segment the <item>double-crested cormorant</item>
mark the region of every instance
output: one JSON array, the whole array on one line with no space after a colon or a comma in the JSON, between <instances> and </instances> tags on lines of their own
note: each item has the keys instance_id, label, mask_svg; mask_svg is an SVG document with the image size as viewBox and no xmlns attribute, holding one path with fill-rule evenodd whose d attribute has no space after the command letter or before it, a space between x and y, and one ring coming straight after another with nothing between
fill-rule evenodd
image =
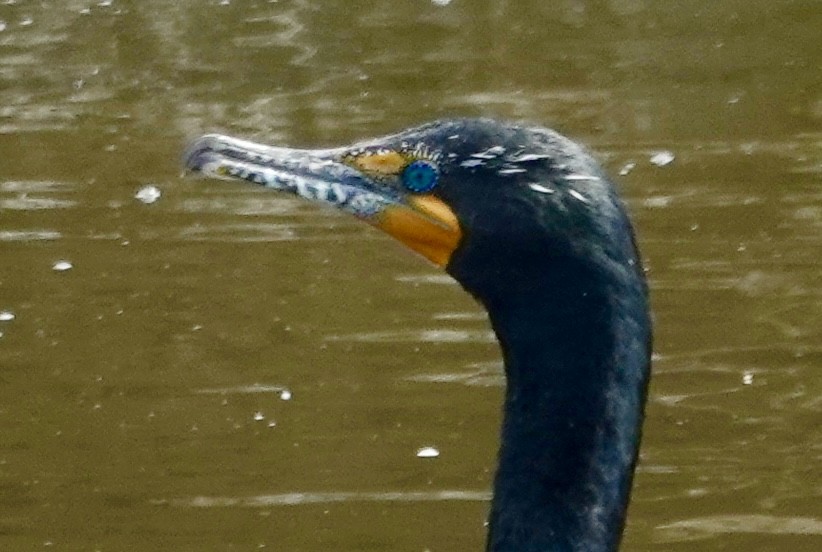
<instances>
[{"instance_id":1,"label":"double-crested cormorant","mask_svg":"<svg viewBox=\"0 0 822 552\"><path fill-rule=\"evenodd\" d=\"M240 179L338 207L378 227L443 268L486 307L503 354L507 381L499 456L489 522L487 549L494 552L611 551L619 547L637 457L650 364L651 329L646 283L629 218L606 174L580 146L549 129L510 125L483 118L438 121L396 134L338 149L306 150L270 147L219 135L206 135L190 145L185 158L186 169L219 178Z\"/></svg>"}]
</instances>

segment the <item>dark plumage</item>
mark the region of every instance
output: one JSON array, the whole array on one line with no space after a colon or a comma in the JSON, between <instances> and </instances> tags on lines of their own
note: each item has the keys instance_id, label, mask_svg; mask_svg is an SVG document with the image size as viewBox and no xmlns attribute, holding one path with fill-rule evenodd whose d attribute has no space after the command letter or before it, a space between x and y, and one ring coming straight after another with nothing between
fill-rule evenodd
<instances>
[{"instance_id":1,"label":"dark plumage","mask_svg":"<svg viewBox=\"0 0 822 552\"><path fill-rule=\"evenodd\" d=\"M191 170L224 178L239 178L333 204L388 232L445 269L485 306L502 349L507 380L498 470L495 479L487 549L497 552L600 551L617 550L624 522L638 446L650 366L651 331L646 285L630 222L607 176L580 146L550 130L471 119L441 121L350 147L316 151L273 148L213 135L199 139L189 149L185 165Z\"/></svg>"}]
</instances>

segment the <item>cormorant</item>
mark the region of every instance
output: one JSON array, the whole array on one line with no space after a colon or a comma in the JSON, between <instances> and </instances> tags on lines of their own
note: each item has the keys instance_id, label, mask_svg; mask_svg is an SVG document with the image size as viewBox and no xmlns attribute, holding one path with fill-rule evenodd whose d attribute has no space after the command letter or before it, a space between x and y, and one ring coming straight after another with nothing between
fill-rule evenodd
<instances>
[{"instance_id":1,"label":"cormorant","mask_svg":"<svg viewBox=\"0 0 822 552\"><path fill-rule=\"evenodd\" d=\"M582 147L552 130L503 123L487 119L440 120L388 136L337 149L303 150L267 146L220 135L206 135L190 145L185 157L186 169L212 177L243 180L335 206L387 232L449 273L486 308L504 358L506 381L500 451L489 520L488 552L613 551L619 547L638 451L650 365L651 331L647 287L632 228L624 208L606 174Z\"/></svg>"}]
</instances>

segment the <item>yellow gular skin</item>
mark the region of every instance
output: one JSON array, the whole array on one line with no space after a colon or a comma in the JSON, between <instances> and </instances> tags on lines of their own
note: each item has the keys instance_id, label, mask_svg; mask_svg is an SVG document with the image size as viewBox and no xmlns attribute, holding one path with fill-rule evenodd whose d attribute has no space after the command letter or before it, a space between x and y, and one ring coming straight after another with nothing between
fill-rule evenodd
<instances>
[{"instance_id":1,"label":"yellow gular skin","mask_svg":"<svg viewBox=\"0 0 822 552\"><path fill-rule=\"evenodd\" d=\"M459 245L462 238L462 232L455 214L443 201L431 195L409 196L410 207L399 205L391 205L381 212L374 225L398 240L414 251L422 255L443 269L448 263L454 251Z\"/></svg>"}]
</instances>

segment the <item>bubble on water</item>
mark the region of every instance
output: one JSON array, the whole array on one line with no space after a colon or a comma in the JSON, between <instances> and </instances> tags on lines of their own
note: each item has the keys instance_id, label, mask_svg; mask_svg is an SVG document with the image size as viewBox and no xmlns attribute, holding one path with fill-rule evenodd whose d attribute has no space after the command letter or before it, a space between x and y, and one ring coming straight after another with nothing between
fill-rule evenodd
<instances>
[{"instance_id":1,"label":"bubble on water","mask_svg":"<svg viewBox=\"0 0 822 552\"><path fill-rule=\"evenodd\" d=\"M146 204L151 204L157 201L161 197L162 193L158 187L152 185L148 185L141 188L136 192L134 197L140 201Z\"/></svg>"},{"instance_id":2,"label":"bubble on water","mask_svg":"<svg viewBox=\"0 0 822 552\"><path fill-rule=\"evenodd\" d=\"M15 314L10 311L0 311L0 321L10 321L15 319Z\"/></svg>"},{"instance_id":3,"label":"bubble on water","mask_svg":"<svg viewBox=\"0 0 822 552\"><path fill-rule=\"evenodd\" d=\"M73 268L73 266L71 262L65 260L61 260L53 263L52 270L60 272L67 271Z\"/></svg>"},{"instance_id":4,"label":"bubble on water","mask_svg":"<svg viewBox=\"0 0 822 552\"><path fill-rule=\"evenodd\" d=\"M674 161L675 155L671 151L663 150L654 153L650 158L650 162L654 165L660 167L666 166Z\"/></svg>"},{"instance_id":5,"label":"bubble on water","mask_svg":"<svg viewBox=\"0 0 822 552\"><path fill-rule=\"evenodd\" d=\"M418 449L416 455L419 458L437 458L440 454L439 450L433 447L423 447Z\"/></svg>"},{"instance_id":6,"label":"bubble on water","mask_svg":"<svg viewBox=\"0 0 822 552\"><path fill-rule=\"evenodd\" d=\"M628 162L620 169L619 174L621 176L625 176L629 174L636 166L636 162Z\"/></svg>"},{"instance_id":7,"label":"bubble on water","mask_svg":"<svg viewBox=\"0 0 822 552\"><path fill-rule=\"evenodd\" d=\"M292 393L287 389L283 389L280 393L280 399L285 401L289 401L292 397Z\"/></svg>"}]
</instances>

